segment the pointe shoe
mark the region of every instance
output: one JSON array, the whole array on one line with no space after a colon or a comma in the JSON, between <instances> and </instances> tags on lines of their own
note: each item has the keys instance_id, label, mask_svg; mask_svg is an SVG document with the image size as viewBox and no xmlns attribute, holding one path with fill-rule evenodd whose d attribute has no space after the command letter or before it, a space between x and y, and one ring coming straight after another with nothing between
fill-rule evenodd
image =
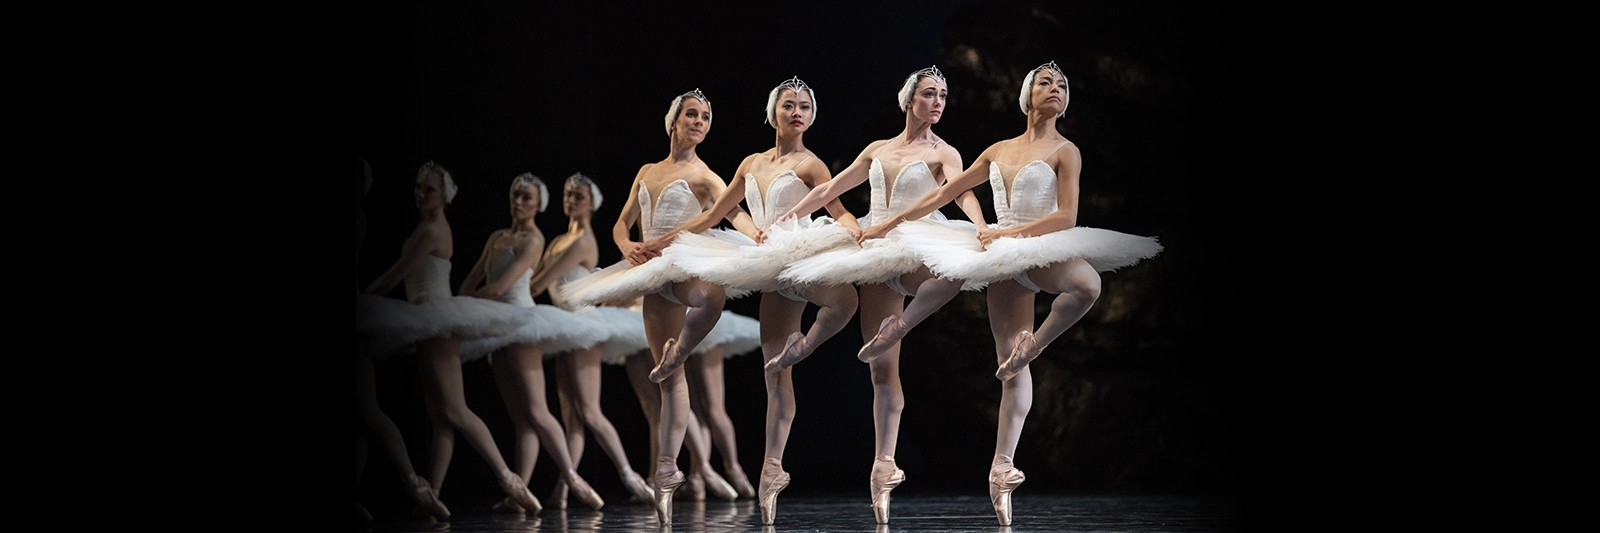
<instances>
[{"instance_id":1,"label":"pointe shoe","mask_svg":"<svg viewBox=\"0 0 1600 533\"><path fill-rule=\"evenodd\" d=\"M635 472L630 469L625 471L622 480L625 487L630 493L630 502L650 502L654 500L654 492L648 483Z\"/></svg>"},{"instance_id":2,"label":"pointe shoe","mask_svg":"<svg viewBox=\"0 0 1600 533\"><path fill-rule=\"evenodd\" d=\"M701 475L704 479L706 493L714 497L728 501L733 501L737 499L738 495L731 484L726 480L708 467L701 470Z\"/></svg>"},{"instance_id":3,"label":"pointe shoe","mask_svg":"<svg viewBox=\"0 0 1600 533\"><path fill-rule=\"evenodd\" d=\"M907 333L909 329L897 316L888 316L880 324L880 329L876 336L862 347L858 353L858 359L867 363L874 361L882 352L901 340Z\"/></svg>"},{"instance_id":4,"label":"pointe shoe","mask_svg":"<svg viewBox=\"0 0 1600 533\"><path fill-rule=\"evenodd\" d=\"M564 510L567 506L568 492L568 487L565 481L558 479L550 495L543 504L547 507Z\"/></svg>"},{"instance_id":5,"label":"pointe shoe","mask_svg":"<svg viewBox=\"0 0 1600 533\"><path fill-rule=\"evenodd\" d=\"M890 498L890 492L905 480L905 474L903 470L898 469L891 456L884 455L876 457L870 477L870 486L872 498L872 506L878 524L887 524L889 520Z\"/></svg>"},{"instance_id":6,"label":"pointe shoe","mask_svg":"<svg viewBox=\"0 0 1600 533\"><path fill-rule=\"evenodd\" d=\"M706 494L704 481L702 476L699 472L688 475L686 480L687 488L687 501L705 501Z\"/></svg>"},{"instance_id":7,"label":"pointe shoe","mask_svg":"<svg viewBox=\"0 0 1600 533\"><path fill-rule=\"evenodd\" d=\"M1030 331L1024 330L1018 332L1015 337L1013 350L1011 356L1000 365L996 373L996 377L1003 381L1011 379L1039 355L1045 347L1038 344Z\"/></svg>"},{"instance_id":8,"label":"pointe shoe","mask_svg":"<svg viewBox=\"0 0 1600 533\"><path fill-rule=\"evenodd\" d=\"M412 474L407 483L412 492L412 496L417 505L414 509L412 515L420 517L430 516L442 521L450 517L451 513L438 498L427 481L419 476Z\"/></svg>"},{"instance_id":9,"label":"pointe shoe","mask_svg":"<svg viewBox=\"0 0 1600 533\"><path fill-rule=\"evenodd\" d=\"M769 460L764 463L760 479L759 505L761 512L763 524L769 525L774 523L776 515L776 501L778 493L788 486L790 482L790 474L781 470L781 464L774 460Z\"/></svg>"},{"instance_id":10,"label":"pointe shoe","mask_svg":"<svg viewBox=\"0 0 1600 533\"><path fill-rule=\"evenodd\" d=\"M990 485L989 492L1000 525L1010 526L1012 517L1011 493L1025 480L1025 475L1011 464L1011 458L1007 456L999 456L1003 461L993 466L989 477Z\"/></svg>"},{"instance_id":11,"label":"pointe shoe","mask_svg":"<svg viewBox=\"0 0 1600 533\"><path fill-rule=\"evenodd\" d=\"M800 332L794 332L788 337L784 350L778 355L764 364L765 373L775 373L795 365L804 357L799 354L804 350L804 335Z\"/></svg>"},{"instance_id":12,"label":"pointe shoe","mask_svg":"<svg viewBox=\"0 0 1600 533\"><path fill-rule=\"evenodd\" d=\"M739 499L754 499L756 495L756 491L749 481L747 476L739 465L734 464L732 468L727 470L728 474L727 479L734 487Z\"/></svg>"},{"instance_id":13,"label":"pointe shoe","mask_svg":"<svg viewBox=\"0 0 1600 533\"><path fill-rule=\"evenodd\" d=\"M502 489L512 501L520 505L528 512L537 514L542 510L542 506L527 488L526 484L518 475L507 472L501 479Z\"/></svg>"},{"instance_id":14,"label":"pointe shoe","mask_svg":"<svg viewBox=\"0 0 1600 533\"><path fill-rule=\"evenodd\" d=\"M678 343L676 339L668 339L663 346L663 356L662 360L648 375L650 381L654 383L659 383L663 381L682 366L687 356L680 358L677 353Z\"/></svg>"},{"instance_id":15,"label":"pointe shoe","mask_svg":"<svg viewBox=\"0 0 1600 533\"><path fill-rule=\"evenodd\" d=\"M675 490L685 482L686 476L674 467L670 473L658 472L656 476L655 499L656 515L661 526L670 526L672 515L672 498Z\"/></svg>"},{"instance_id":16,"label":"pointe shoe","mask_svg":"<svg viewBox=\"0 0 1600 533\"><path fill-rule=\"evenodd\" d=\"M497 513L502 513L521 514L525 513L525 509L513 499L509 497L505 497L500 501L496 503L491 507L491 511Z\"/></svg>"},{"instance_id":17,"label":"pointe shoe","mask_svg":"<svg viewBox=\"0 0 1600 533\"><path fill-rule=\"evenodd\" d=\"M605 503L598 493L584 480L574 472L570 472L571 478L568 483L569 488L580 500L593 509L598 510L604 507Z\"/></svg>"}]
</instances>

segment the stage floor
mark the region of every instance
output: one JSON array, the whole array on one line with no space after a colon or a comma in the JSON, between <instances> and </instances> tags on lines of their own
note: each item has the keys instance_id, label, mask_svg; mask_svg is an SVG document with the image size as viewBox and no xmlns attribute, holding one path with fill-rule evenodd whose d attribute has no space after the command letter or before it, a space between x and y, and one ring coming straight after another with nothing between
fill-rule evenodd
<instances>
[{"instance_id":1,"label":"stage floor","mask_svg":"<svg viewBox=\"0 0 1600 533\"><path fill-rule=\"evenodd\" d=\"M999 526L987 496L911 496L894 498L890 524L876 525L868 498L856 498L833 496L780 497L776 524L764 527L760 522L759 507L752 501L676 502L671 532L874 532L995 532L1012 533L1058 531L1089 532L1232 532L1241 530L1236 504L1224 498L1152 496L1124 496L1102 497L1033 495L1014 495L1012 526ZM490 512L489 505L453 507L449 522L434 522L403 517L378 517L362 529L377 533L400 532L604 532L660 531L651 505L616 502L596 511L577 505L564 510L547 509L536 515L510 515Z\"/></svg>"}]
</instances>

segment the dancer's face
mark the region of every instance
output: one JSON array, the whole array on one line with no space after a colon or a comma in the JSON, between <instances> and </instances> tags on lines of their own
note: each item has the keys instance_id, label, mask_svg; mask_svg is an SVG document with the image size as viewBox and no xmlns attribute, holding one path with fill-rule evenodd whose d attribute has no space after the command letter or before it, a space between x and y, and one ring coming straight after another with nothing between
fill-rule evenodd
<instances>
[{"instance_id":1,"label":"dancer's face","mask_svg":"<svg viewBox=\"0 0 1600 533\"><path fill-rule=\"evenodd\" d=\"M590 187L579 182L565 187L563 197L563 212L570 218L578 218L592 213L592 201Z\"/></svg>"},{"instance_id":2,"label":"dancer's face","mask_svg":"<svg viewBox=\"0 0 1600 533\"><path fill-rule=\"evenodd\" d=\"M439 208L444 204L443 185L443 175L437 172L427 172L419 171L414 187L414 199L417 209L424 211Z\"/></svg>"},{"instance_id":3,"label":"dancer's face","mask_svg":"<svg viewBox=\"0 0 1600 533\"><path fill-rule=\"evenodd\" d=\"M808 129L813 117L812 100L809 91L797 92L791 89L783 89L778 96L778 101L774 111L775 117L774 123L778 125L779 129L794 134L802 133Z\"/></svg>"},{"instance_id":4,"label":"dancer's face","mask_svg":"<svg viewBox=\"0 0 1600 533\"><path fill-rule=\"evenodd\" d=\"M925 76L919 80L911 98L910 110L915 116L924 121L936 124L942 116L946 103L948 91L945 83L935 77Z\"/></svg>"},{"instance_id":5,"label":"dancer's face","mask_svg":"<svg viewBox=\"0 0 1600 533\"><path fill-rule=\"evenodd\" d=\"M674 129L678 138L692 144L702 143L709 130L710 125L711 111L707 103L695 98L686 98L682 101L679 115L674 124Z\"/></svg>"},{"instance_id":6,"label":"dancer's face","mask_svg":"<svg viewBox=\"0 0 1600 533\"><path fill-rule=\"evenodd\" d=\"M516 222L533 218L538 213L540 201L540 192L537 186L529 184L521 184L510 191L510 209L511 215Z\"/></svg>"},{"instance_id":7,"label":"dancer's face","mask_svg":"<svg viewBox=\"0 0 1600 533\"><path fill-rule=\"evenodd\" d=\"M1065 79L1060 73L1047 69L1036 72L1031 88L1031 104L1033 109L1047 116L1054 116L1062 112L1065 106L1066 90Z\"/></svg>"}]
</instances>

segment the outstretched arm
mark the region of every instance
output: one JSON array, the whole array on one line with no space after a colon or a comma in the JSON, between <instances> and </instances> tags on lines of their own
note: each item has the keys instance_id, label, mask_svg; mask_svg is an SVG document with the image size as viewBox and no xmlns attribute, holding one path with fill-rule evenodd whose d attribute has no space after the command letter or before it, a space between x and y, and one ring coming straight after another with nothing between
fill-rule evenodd
<instances>
[{"instance_id":1,"label":"outstretched arm","mask_svg":"<svg viewBox=\"0 0 1600 533\"><path fill-rule=\"evenodd\" d=\"M725 185L719 176L707 169L701 179L703 184L715 199L711 207L686 223L646 243L646 247L655 250L659 255L659 250L669 246L678 235L684 232L699 233L709 229L722 219L726 218L735 223L739 215L744 213L740 209L739 214L734 213L745 192L744 180L735 178L732 184ZM741 164L735 176L742 176L746 170L750 159L748 158ZM744 220L750 219L745 213ZM748 224L753 227L753 223Z\"/></svg>"},{"instance_id":2,"label":"outstretched arm","mask_svg":"<svg viewBox=\"0 0 1600 533\"><path fill-rule=\"evenodd\" d=\"M871 144L845 169L838 174L813 187L809 193L794 207L774 220L783 220L809 214L827 205L831 215L833 211L833 204L839 195L859 185L868 179L871 162L870 154L875 154L886 141L876 141Z\"/></svg>"},{"instance_id":3,"label":"outstretched arm","mask_svg":"<svg viewBox=\"0 0 1600 533\"><path fill-rule=\"evenodd\" d=\"M985 150L977 159L972 166L967 168L953 179L946 181L943 185L921 198L914 204L903 211L880 222L875 221L874 225L863 232L860 241L876 238L881 238L905 220L915 220L927 215L935 210L940 206L945 205L984 181L987 177L987 168L997 150L997 144Z\"/></svg>"},{"instance_id":4,"label":"outstretched arm","mask_svg":"<svg viewBox=\"0 0 1600 533\"><path fill-rule=\"evenodd\" d=\"M825 186L832 182L833 178L826 166L819 159L814 158L801 165L799 174L813 189ZM861 230L856 219L834 195L825 205L829 213L836 221L849 230L852 236L860 237Z\"/></svg>"},{"instance_id":5,"label":"outstretched arm","mask_svg":"<svg viewBox=\"0 0 1600 533\"><path fill-rule=\"evenodd\" d=\"M1081 155L1075 144L1067 143L1056 152L1053 167L1056 172L1058 195L1056 211L1037 220L1009 228L979 232L978 237L985 246L995 239L1003 237L1031 237L1074 228L1076 224L1079 188L1079 176L1081 169Z\"/></svg>"},{"instance_id":6,"label":"outstretched arm","mask_svg":"<svg viewBox=\"0 0 1600 533\"><path fill-rule=\"evenodd\" d=\"M969 189L960 193L954 202L957 207L961 210L976 227L978 231L986 230L987 226L981 207L974 193ZM946 182L945 176L962 174L965 168L959 152L946 144L940 152L943 156L937 176L941 186Z\"/></svg>"}]
</instances>

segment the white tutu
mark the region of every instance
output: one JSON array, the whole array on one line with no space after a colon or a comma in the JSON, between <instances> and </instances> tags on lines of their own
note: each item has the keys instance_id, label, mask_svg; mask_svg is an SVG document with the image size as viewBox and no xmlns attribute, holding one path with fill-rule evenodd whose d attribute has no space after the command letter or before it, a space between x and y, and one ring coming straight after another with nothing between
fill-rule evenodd
<instances>
[{"instance_id":1,"label":"white tutu","mask_svg":"<svg viewBox=\"0 0 1600 533\"><path fill-rule=\"evenodd\" d=\"M724 230L713 230L704 235L682 234L662 253L682 270L697 278L726 287L733 299L733 292L773 292L790 288L792 284L781 281L778 276L788 264L825 250L854 242L849 231L824 216L804 227L796 220L769 226L765 242L759 244L740 233Z\"/></svg>"},{"instance_id":2,"label":"white tutu","mask_svg":"<svg viewBox=\"0 0 1600 533\"><path fill-rule=\"evenodd\" d=\"M644 334L643 317L641 312L630 309L604 306L581 308L574 313L590 319L607 327L609 336L603 341L602 354L602 362L607 364L622 365L627 357L648 349L648 343Z\"/></svg>"},{"instance_id":3,"label":"white tutu","mask_svg":"<svg viewBox=\"0 0 1600 533\"><path fill-rule=\"evenodd\" d=\"M703 354L720 345L724 349L723 358L730 358L747 353L760 347L760 325L758 320L725 310L714 327L691 353Z\"/></svg>"},{"instance_id":4,"label":"white tutu","mask_svg":"<svg viewBox=\"0 0 1600 533\"><path fill-rule=\"evenodd\" d=\"M519 343L543 343L542 348L546 359L558 353L590 347L606 339L610 333L609 328L590 320L549 305L538 305L531 307L519 307L521 326L510 334L501 336L465 341L461 344L460 353L463 363L478 359L507 346Z\"/></svg>"},{"instance_id":5,"label":"white tutu","mask_svg":"<svg viewBox=\"0 0 1600 533\"><path fill-rule=\"evenodd\" d=\"M996 239L985 250L976 237L975 226L968 222L954 221L939 224L922 221L908 221L896 228L901 244L914 253L939 277L966 280L968 284L986 285L995 281L1012 278L1026 271L1077 257L1086 260L1096 271L1105 272L1132 265L1158 254L1162 249L1156 239L1096 228L1078 227L1034 237Z\"/></svg>"},{"instance_id":6,"label":"white tutu","mask_svg":"<svg viewBox=\"0 0 1600 533\"><path fill-rule=\"evenodd\" d=\"M595 272L585 277L563 284L560 290L572 305L599 305L603 303L628 300L657 291L669 284L688 280L691 276L675 266L672 262L662 255L636 266L624 260Z\"/></svg>"},{"instance_id":7,"label":"white tutu","mask_svg":"<svg viewBox=\"0 0 1600 533\"><path fill-rule=\"evenodd\" d=\"M373 339L372 354L376 360L411 351L405 348L421 340L453 336L464 341L509 335L519 327L519 308L498 302L470 297L459 296L432 300L419 304L411 304L390 299L368 300L370 311L364 321L358 318L358 329ZM417 309L406 309L400 306L410 306Z\"/></svg>"}]
</instances>

